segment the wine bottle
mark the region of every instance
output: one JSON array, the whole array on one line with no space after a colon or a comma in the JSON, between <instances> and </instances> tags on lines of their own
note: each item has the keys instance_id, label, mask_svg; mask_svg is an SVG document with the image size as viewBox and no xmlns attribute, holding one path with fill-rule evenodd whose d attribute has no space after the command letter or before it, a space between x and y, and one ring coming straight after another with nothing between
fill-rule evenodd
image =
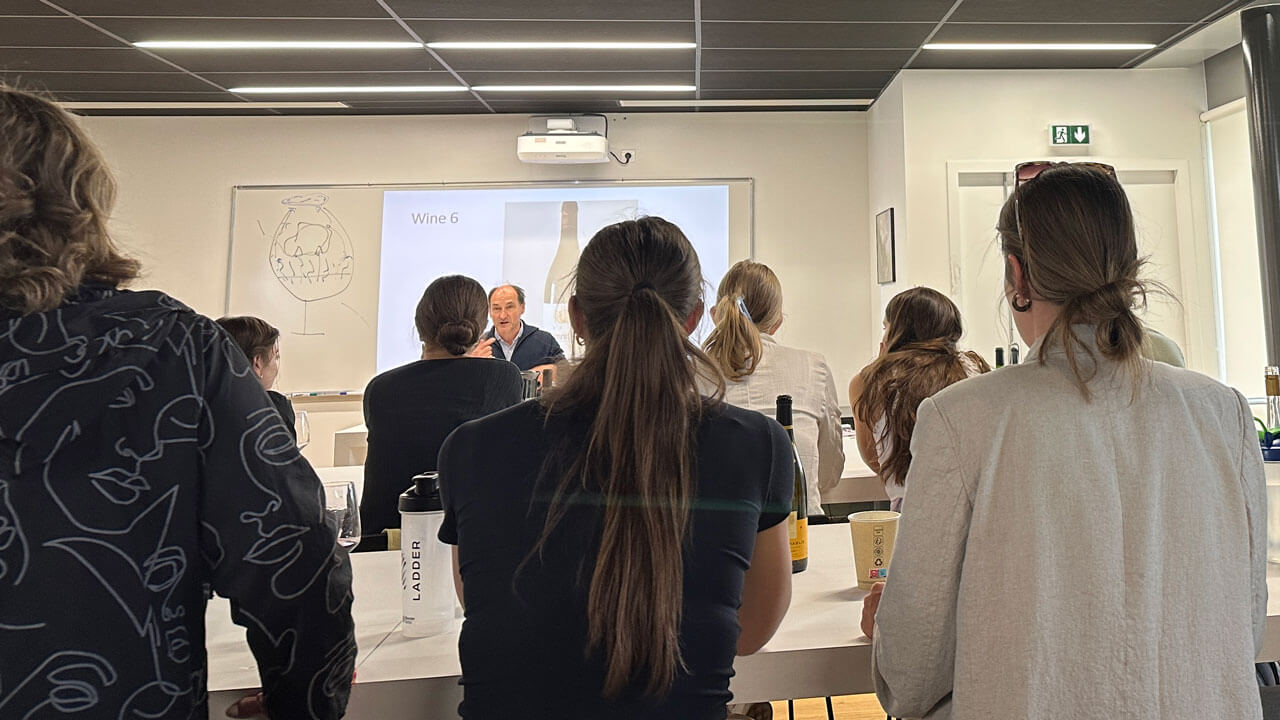
<instances>
[{"instance_id":1,"label":"wine bottle","mask_svg":"<svg viewBox=\"0 0 1280 720\"><path fill-rule=\"evenodd\" d=\"M543 299L544 305L542 321L547 331L553 335L563 348L572 348L572 333L567 306L569 296L568 287L579 255L578 236L578 202L566 201L561 203L559 244L546 276Z\"/></svg>"},{"instance_id":2,"label":"wine bottle","mask_svg":"<svg viewBox=\"0 0 1280 720\"><path fill-rule=\"evenodd\" d=\"M1000 368L1004 366L1004 348L1000 347L996 347L994 353L995 363L994 368Z\"/></svg>"},{"instance_id":3,"label":"wine bottle","mask_svg":"<svg viewBox=\"0 0 1280 720\"><path fill-rule=\"evenodd\" d=\"M791 509L787 520L793 573L804 571L807 567L808 555L807 486L805 475L795 444L792 420L792 398L788 395L779 395L776 399L776 418L786 431L792 443L794 475L793 494Z\"/></svg>"},{"instance_id":4,"label":"wine bottle","mask_svg":"<svg viewBox=\"0 0 1280 720\"><path fill-rule=\"evenodd\" d=\"M1015 365L1019 364L1019 346L1015 344L1010 346L1009 351L1009 365Z\"/></svg>"}]
</instances>

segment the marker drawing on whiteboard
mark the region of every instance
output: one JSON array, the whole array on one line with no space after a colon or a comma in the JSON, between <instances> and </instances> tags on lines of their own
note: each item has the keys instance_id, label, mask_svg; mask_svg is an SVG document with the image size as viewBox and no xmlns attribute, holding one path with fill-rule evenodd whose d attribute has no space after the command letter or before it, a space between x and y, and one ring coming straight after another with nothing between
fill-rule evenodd
<instances>
[{"instance_id":1,"label":"marker drawing on whiteboard","mask_svg":"<svg viewBox=\"0 0 1280 720\"><path fill-rule=\"evenodd\" d=\"M276 228L270 242L269 261L274 276L289 293L303 304L302 330L294 334L319 335L324 332L307 328L309 303L339 295L347 290L351 282L355 264L354 251L350 238L339 219L325 206L328 197L320 192L287 197L280 202L288 208Z\"/></svg>"}]
</instances>

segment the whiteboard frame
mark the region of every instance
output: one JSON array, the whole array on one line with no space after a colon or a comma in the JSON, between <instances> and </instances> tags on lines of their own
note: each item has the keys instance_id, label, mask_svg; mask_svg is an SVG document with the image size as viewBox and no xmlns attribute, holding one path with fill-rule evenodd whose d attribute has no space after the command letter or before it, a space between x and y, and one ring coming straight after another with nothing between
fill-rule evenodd
<instances>
[{"instance_id":1,"label":"whiteboard frame","mask_svg":"<svg viewBox=\"0 0 1280 720\"><path fill-rule=\"evenodd\" d=\"M236 185L231 186L231 213L228 242L227 281L224 296L223 315L229 314L231 298L231 276L234 265L237 193L241 191L297 191L339 189L363 189L396 191L413 190L449 190L527 188L618 187L627 185L698 186L741 183L746 185L748 192L746 207L747 258L754 260L756 256L755 239L754 177L708 178L679 179L657 178L632 179L552 180L461 182L363 183Z\"/></svg>"}]
</instances>

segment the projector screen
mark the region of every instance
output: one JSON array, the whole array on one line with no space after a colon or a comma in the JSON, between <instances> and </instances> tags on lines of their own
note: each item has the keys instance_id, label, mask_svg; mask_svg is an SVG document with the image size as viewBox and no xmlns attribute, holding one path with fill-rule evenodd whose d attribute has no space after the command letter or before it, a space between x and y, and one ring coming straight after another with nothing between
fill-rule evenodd
<instances>
[{"instance_id":1,"label":"projector screen","mask_svg":"<svg viewBox=\"0 0 1280 720\"><path fill-rule=\"evenodd\" d=\"M729 185L650 186L628 184L624 186L386 191L384 195L379 287L377 372L417 359L422 349L414 329L413 314L424 288L435 277L458 273L475 278L488 290L504 283L523 288L527 301L522 321L552 333L568 353L572 339L567 317L568 283L579 253L597 230L611 224L642 216L660 216L678 225L695 246L711 294L730 263Z\"/></svg>"},{"instance_id":2,"label":"projector screen","mask_svg":"<svg viewBox=\"0 0 1280 720\"><path fill-rule=\"evenodd\" d=\"M258 316L280 329L283 360L278 387L287 392L330 391L359 392L374 374L421 357L421 348L412 317L423 291L435 277L461 273L475 278L488 290L504 282L518 285L526 292L525 322L557 334L564 349L570 351L565 289L580 250L600 227L619 221L647 215L664 217L681 227L699 253L709 303L727 266L752 255L752 181L748 179L712 179L489 184L246 186L233 188L231 249L229 258L226 314ZM706 317L695 338L700 341L710 329Z\"/></svg>"}]
</instances>

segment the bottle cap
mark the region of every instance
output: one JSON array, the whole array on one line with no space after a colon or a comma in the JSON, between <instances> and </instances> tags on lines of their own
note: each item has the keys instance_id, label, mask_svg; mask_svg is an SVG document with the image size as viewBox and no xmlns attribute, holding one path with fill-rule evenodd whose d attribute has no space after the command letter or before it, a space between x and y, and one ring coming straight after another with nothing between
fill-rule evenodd
<instances>
[{"instance_id":1,"label":"bottle cap","mask_svg":"<svg viewBox=\"0 0 1280 720\"><path fill-rule=\"evenodd\" d=\"M791 395L778 395L776 398L776 420L785 427L792 424L792 413L793 401Z\"/></svg>"},{"instance_id":2,"label":"bottle cap","mask_svg":"<svg viewBox=\"0 0 1280 720\"><path fill-rule=\"evenodd\" d=\"M432 471L413 476L413 485L399 496L398 507L400 513L416 513L438 511L443 511L443 506L439 486L439 472Z\"/></svg>"}]
</instances>

